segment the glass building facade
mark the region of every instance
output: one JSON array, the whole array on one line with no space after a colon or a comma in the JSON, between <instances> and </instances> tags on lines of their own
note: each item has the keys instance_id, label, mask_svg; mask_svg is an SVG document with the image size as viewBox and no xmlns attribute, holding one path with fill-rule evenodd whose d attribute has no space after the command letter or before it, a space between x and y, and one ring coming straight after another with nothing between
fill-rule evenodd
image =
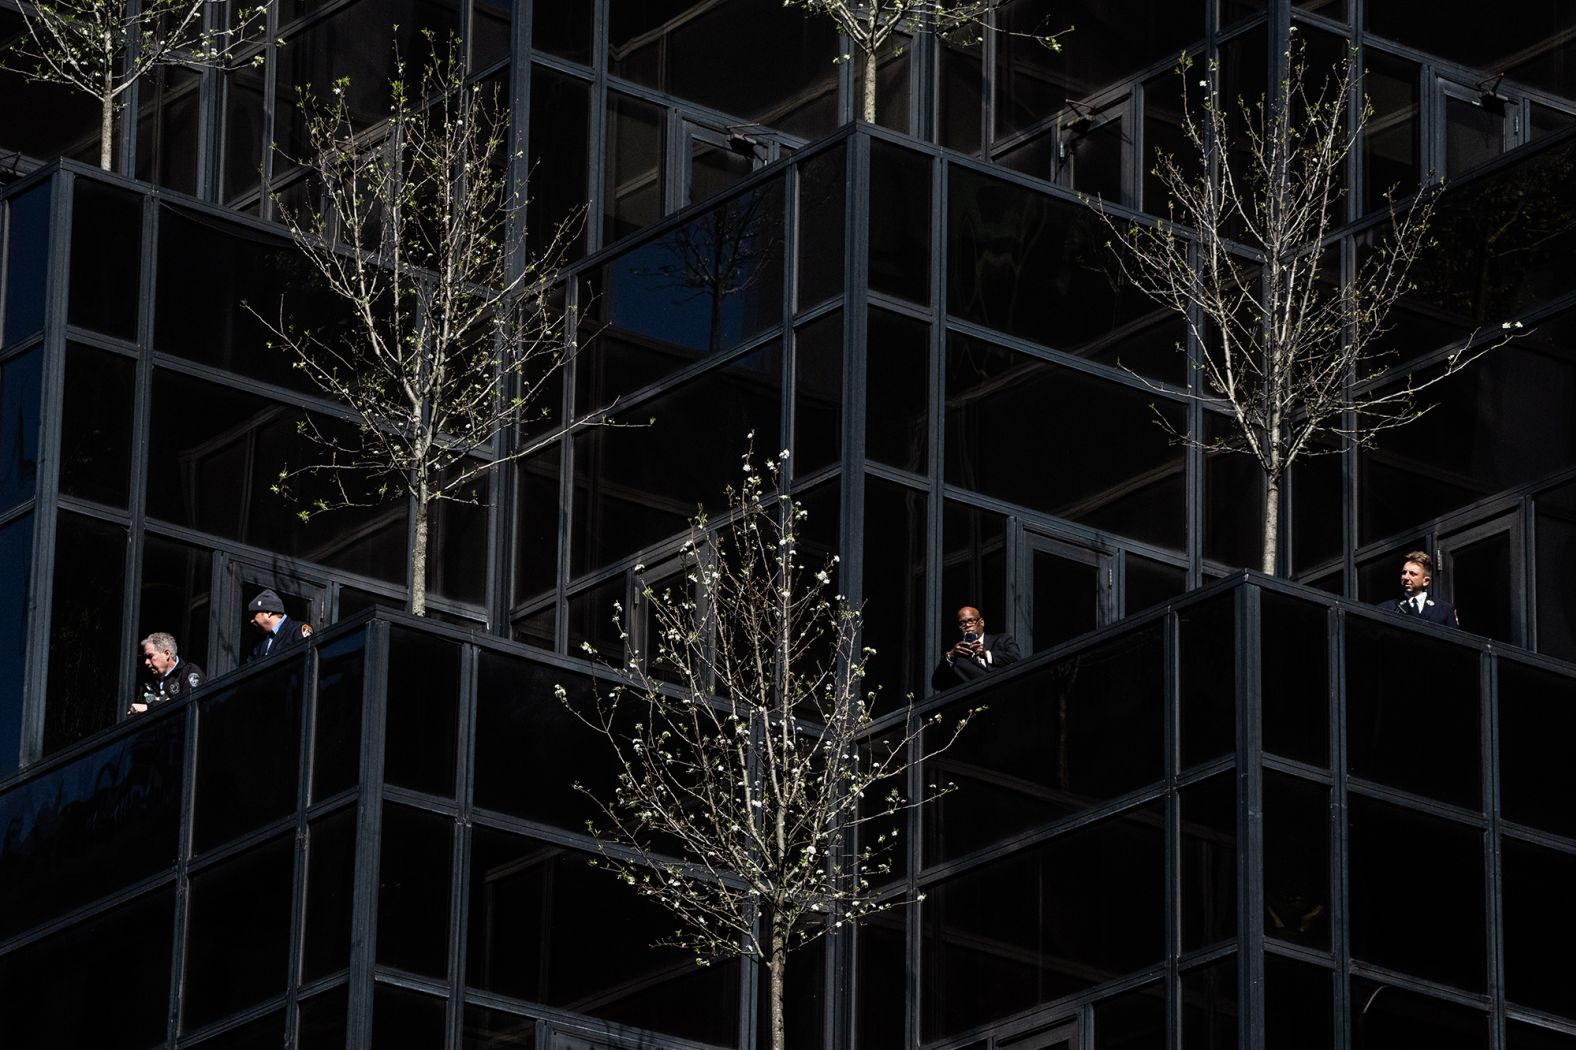
<instances>
[{"instance_id":1,"label":"glass building facade","mask_svg":"<svg viewBox=\"0 0 1576 1050\"><path fill-rule=\"evenodd\" d=\"M880 57L877 125L853 124L857 83L834 26L770 0L280 0L240 66L160 69L127 94L110 173L99 172L94 104L0 71L0 255L0 893L5 1045L519 1047L755 1045L763 1000L753 966L705 968L646 947L663 923L599 882L568 783L597 762L551 694L553 681L589 681L582 643L617 652L612 605L671 573L697 503L716 507L746 447L789 450L787 485L809 511L810 545L842 554L839 589L863 606L886 718L984 700L992 710L933 771L963 789L914 819L895 891L927 897L805 957L794 980L791 1046L967 1047L1576 1046L1558 894L1576 864L1561 758L1576 641L1576 273L1576 10L1539 0L1497 20L1454 2L1428 14L1385 0L1010 0L977 40L913 33ZM445 504L433 525L428 624L397 616L409 584L409 514L398 504L301 520L269 482L307 453L297 423L347 418L295 371L248 308L322 329L344 320L275 219L273 198L310 201L295 88L348 75L355 122L376 142L393 56L420 56L423 30L463 36L469 80L508 102L515 173L532 200L512 242L531 248L564 218L579 222L564 293L581 347L550 394L549 420L603 412L637 426L584 428L489 476L476 504ZM1295 34L1317 65L1355 47L1372 111L1328 245L1332 279L1350 280L1387 218L1387 195L1446 177L1430 250L1385 339L1393 364L1376 389L1431 376L1459 348L1520 320L1526 334L1430 390L1431 412L1366 449L1332 448L1297 465L1282 514L1281 568L1301 587L1236 574L1261 551L1263 487L1251 460L1170 442L1165 429L1215 436L1229 421L1199 403L1184 325L1126 284L1084 195L1140 217L1165 213L1150 171L1155 150L1181 147L1178 54L1218 60L1229 94L1260 95ZM964 603L1043 657L971 694L932 695L929 678ZM142 636L162 629L218 680L195 700L128 722ZM1466 633L1401 626L1370 608L1391 593L1402 553L1430 550ZM289 660L246 669L245 599L269 586L321 636ZM0 46L26 32L13 0L0 0ZM1014 33L1073 25L1056 54Z\"/></svg>"}]
</instances>

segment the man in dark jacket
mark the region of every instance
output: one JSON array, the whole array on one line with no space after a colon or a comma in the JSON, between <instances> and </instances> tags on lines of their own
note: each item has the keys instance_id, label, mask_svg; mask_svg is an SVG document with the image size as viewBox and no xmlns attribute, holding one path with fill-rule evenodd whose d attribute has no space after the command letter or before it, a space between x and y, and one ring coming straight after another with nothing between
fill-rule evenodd
<instances>
[{"instance_id":1,"label":"man in dark jacket","mask_svg":"<svg viewBox=\"0 0 1576 1050\"><path fill-rule=\"evenodd\" d=\"M1450 602L1430 595L1429 590L1432 580L1432 559L1427 552L1414 551L1406 555L1400 575L1401 597L1395 600L1387 599L1377 604L1402 615L1415 616L1426 622L1450 626L1459 626L1458 614Z\"/></svg>"},{"instance_id":2,"label":"man in dark jacket","mask_svg":"<svg viewBox=\"0 0 1576 1050\"><path fill-rule=\"evenodd\" d=\"M977 608L965 606L958 611L957 621L962 637L946 655L933 673L932 686L939 690L982 677L1021 658L1016 642L1009 633L991 634L985 632L985 621Z\"/></svg>"},{"instance_id":3,"label":"man in dark jacket","mask_svg":"<svg viewBox=\"0 0 1576 1050\"><path fill-rule=\"evenodd\" d=\"M142 640L143 661L151 680L144 685L141 696L130 705L129 714L145 713L153 705L183 695L203 683L206 677L202 667L179 657L177 641L170 633L156 632Z\"/></svg>"},{"instance_id":4,"label":"man in dark jacket","mask_svg":"<svg viewBox=\"0 0 1576 1050\"><path fill-rule=\"evenodd\" d=\"M252 649L248 660L256 660L276 653L311 636L313 632L311 625L292 618L285 614L283 603L276 593L271 590L264 590L251 600L247 608L252 624L263 633L263 637Z\"/></svg>"}]
</instances>

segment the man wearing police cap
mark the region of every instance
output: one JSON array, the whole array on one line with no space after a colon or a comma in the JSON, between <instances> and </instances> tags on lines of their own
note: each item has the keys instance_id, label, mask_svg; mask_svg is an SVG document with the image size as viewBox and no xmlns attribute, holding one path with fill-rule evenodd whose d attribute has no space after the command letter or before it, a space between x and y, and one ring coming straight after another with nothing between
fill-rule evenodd
<instances>
[{"instance_id":1,"label":"man wearing police cap","mask_svg":"<svg viewBox=\"0 0 1576 1050\"><path fill-rule=\"evenodd\" d=\"M263 637L251 650L249 661L269 656L312 635L313 630L310 624L295 619L285 614L282 601L273 590L264 590L251 600L247 607L253 625L263 633Z\"/></svg>"}]
</instances>

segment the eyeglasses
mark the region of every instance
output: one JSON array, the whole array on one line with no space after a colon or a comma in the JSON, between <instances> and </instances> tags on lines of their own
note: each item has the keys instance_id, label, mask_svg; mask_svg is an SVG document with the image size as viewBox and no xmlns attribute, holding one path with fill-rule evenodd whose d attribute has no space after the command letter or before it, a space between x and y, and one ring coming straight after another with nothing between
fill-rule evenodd
<instances>
[{"instance_id":1,"label":"eyeglasses","mask_svg":"<svg viewBox=\"0 0 1576 1050\"><path fill-rule=\"evenodd\" d=\"M959 618L958 623L959 627L983 622L982 617L969 617L967 618Z\"/></svg>"}]
</instances>

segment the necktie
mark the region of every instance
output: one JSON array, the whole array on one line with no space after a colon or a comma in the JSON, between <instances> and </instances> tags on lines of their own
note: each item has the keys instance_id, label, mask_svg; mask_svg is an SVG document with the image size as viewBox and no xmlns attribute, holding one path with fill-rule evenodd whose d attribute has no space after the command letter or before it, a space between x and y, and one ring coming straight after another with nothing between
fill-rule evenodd
<instances>
[{"instance_id":1,"label":"necktie","mask_svg":"<svg viewBox=\"0 0 1576 1050\"><path fill-rule=\"evenodd\" d=\"M1412 610L1415 614L1421 615L1422 610L1422 598L1414 598L1411 600Z\"/></svg>"}]
</instances>

